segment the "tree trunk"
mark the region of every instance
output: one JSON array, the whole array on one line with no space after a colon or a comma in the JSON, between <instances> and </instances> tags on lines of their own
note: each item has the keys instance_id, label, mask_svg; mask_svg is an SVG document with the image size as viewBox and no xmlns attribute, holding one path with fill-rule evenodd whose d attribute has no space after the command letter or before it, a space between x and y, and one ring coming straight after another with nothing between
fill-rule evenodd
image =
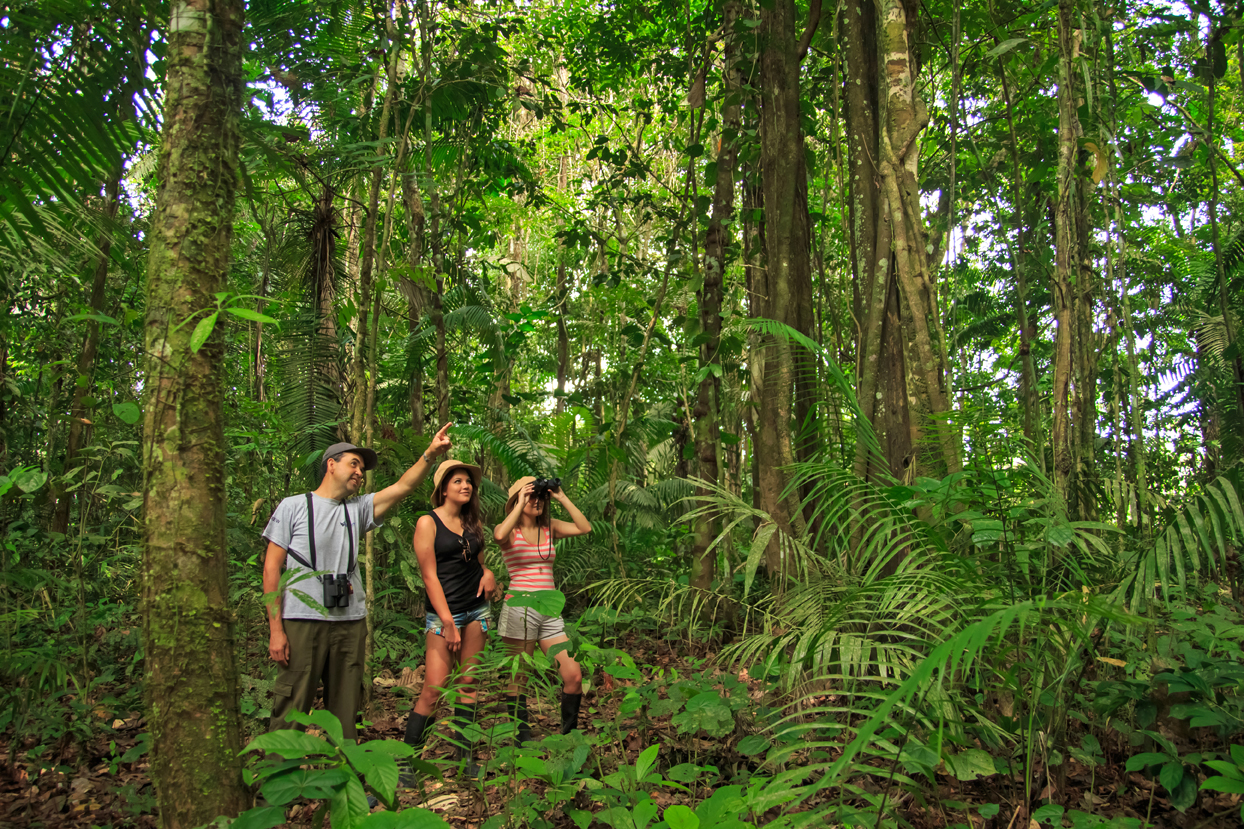
<instances>
[{"instance_id":1,"label":"tree trunk","mask_svg":"<svg viewBox=\"0 0 1244 829\"><path fill-rule=\"evenodd\" d=\"M562 414L565 409L565 398L570 356L568 328L566 320L570 289L566 263L567 249L564 243L558 243L556 289L557 335L557 387L555 403L555 414ZM558 188L560 192L565 192L568 185L568 176L569 156L563 153L559 162Z\"/></svg>"},{"instance_id":2,"label":"tree trunk","mask_svg":"<svg viewBox=\"0 0 1244 829\"><path fill-rule=\"evenodd\" d=\"M73 470L79 451L90 439L90 430L87 421L86 399L93 388L93 377L100 336L100 322L87 319L87 333L77 361L76 381L70 405L67 440L63 471L67 474ZM94 272L89 302L90 313L102 315L112 246L112 231L106 227L99 242L99 255ZM116 169L105 184L105 223L115 220L118 211L121 169ZM67 533L73 496L66 492L58 492L51 527L52 532Z\"/></svg>"},{"instance_id":3,"label":"tree trunk","mask_svg":"<svg viewBox=\"0 0 1244 829\"><path fill-rule=\"evenodd\" d=\"M844 10L841 17L844 34L845 62L845 104L849 171L848 232L854 288L857 329L857 396L863 415L872 424L885 455L885 468L877 468L863 441L857 441L854 470L858 476L876 480L905 479L912 464L912 428L906 380L907 373L899 300L899 287L891 253L892 231L881 192L878 166L880 97L877 47L877 10L873 0L861 0L858 10Z\"/></svg>"},{"instance_id":4,"label":"tree trunk","mask_svg":"<svg viewBox=\"0 0 1244 829\"><path fill-rule=\"evenodd\" d=\"M1073 368L1074 309L1075 297L1072 282L1079 254L1076 236L1075 205L1075 165L1080 126L1076 112L1075 63L1078 47L1072 19L1074 9L1072 0L1060 0L1058 14L1058 35L1060 54L1058 95L1059 117L1059 141L1057 187L1057 201L1055 205L1056 251L1052 288L1055 324L1052 445L1053 449L1053 481L1057 494L1070 504L1075 466L1072 444L1071 380Z\"/></svg>"},{"instance_id":5,"label":"tree trunk","mask_svg":"<svg viewBox=\"0 0 1244 829\"><path fill-rule=\"evenodd\" d=\"M407 303L408 332L412 337L418 333L422 323L422 317L432 306L432 298L425 279L420 277L428 272L427 252L427 241L425 237L426 217L422 200L412 174L399 167L408 236L407 263L415 279L402 277L398 285ZM426 414L424 402L424 377L422 356L412 343L409 349L409 398L413 429L416 434L424 434L426 427Z\"/></svg>"},{"instance_id":6,"label":"tree trunk","mask_svg":"<svg viewBox=\"0 0 1244 829\"><path fill-rule=\"evenodd\" d=\"M1025 441L1043 473L1046 471L1042 423L1035 365L1031 352L1037 329L1028 315L1027 244L1025 213L1025 188L1021 167L1018 133L1016 128L1012 98L1003 60L1000 56L997 60L997 71L1002 91L1010 140L1010 151L1012 170L1011 195L1013 206L1016 239L1013 251L1013 265L1016 281L1016 312L1020 341L1021 378L1020 383L1021 422Z\"/></svg>"},{"instance_id":7,"label":"tree trunk","mask_svg":"<svg viewBox=\"0 0 1244 829\"><path fill-rule=\"evenodd\" d=\"M762 187L765 216L765 269L757 274L759 284L754 288L755 316L783 322L810 335L811 266L804 143L800 127L799 67L801 56L796 35L796 12L793 0L774 0L773 5L761 7L761 91L760 122ZM797 492L786 492L790 476L783 470L795 462L796 431L807 424L796 416L806 409L807 400L796 401L795 386L798 377L802 389L806 384L809 359L789 338L768 336L762 339L765 361L759 405L758 452L761 506L787 535L796 533L803 525ZM777 590L781 591L787 572L776 533L766 551L767 568Z\"/></svg>"},{"instance_id":8,"label":"tree trunk","mask_svg":"<svg viewBox=\"0 0 1244 829\"><path fill-rule=\"evenodd\" d=\"M387 82L378 128L378 144L376 152L376 163L372 166L366 210L362 258L359 273L359 289L358 318L354 354L353 380L354 396L350 440L357 443L363 439L368 380L366 376L368 331L373 289L373 272L376 259L376 245L379 199L383 173L383 163L394 94L397 89L397 65L402 43L394 38L396 28L389 13L385 18L388 43L388 59Z\"/></svg>"},{"instance_id":9,"label":"tree trunk","mask_svg":"<svg viewBox=\"0 0 1244 829\"><path fill-rule=\"evenodd\" d=\"M225 289L228 274L235 190L239 175L239 116L242 100L242 0L192 0L175 8L168 49L157 208L151 228L146 300L144 404L145 532L143 597L146 682L149 727L152 734L152 772L164 827L192 827L241 812L249 798L241 777L238 685L225 532L225 455L222 423L224 343L219 319L212 337L195 353L189 346L195 328L216 306L215 292Z\"/></svg>"},{"instance_id":10,"label":"tree trunk","mask_svg":"<svg viewBox=\"0 0 1244 829\"><path fill-rule=\"evenodd\" d=\"M915 4L908 7L909 0L882 0L878 34L887 91L884 123L880 133L879 166L882 192L893 235L894 267L901 291L905 327L910 329L909 394L922 412L928 412L928 426L937 437L934 445L920 439L924 424L913 423L913 450L918 454L917 473L937 477L960 470L958 439L945 382L947 356L934 275L935 261L930 261L931 244L924 223L918 185L919 135L928 123L928 111L914 84L918 69L911 36L916 22Z\"/></svg>"},{"instance_id":11,"label":"tree trunk","mask_svg":"<svg viewBox=\"0 0 1244 829\"><path fill-rule=\"evenodd\" d=\"M697 495L703 496L719 484L720 414L722 363L719 352L722 323L723 280L726 267L726 254L733 214L734 187L737 164L737 136L741 120L740 85L736 66L740 50L734 30L739 12L739 0L728 0L724 14L725 48L723 72L722 134L717 160L712 214L705 238L704 274L702 286L697 296L703 342L700 349L702 378L698 388L693 414L696 458L698 462L698 476L708 485L697 489ZM715 576L716 553L708 549L717 533L717 522L703 515L696 520L693 532L691 587L709 589Z\"/></svg>"}]
</instances>

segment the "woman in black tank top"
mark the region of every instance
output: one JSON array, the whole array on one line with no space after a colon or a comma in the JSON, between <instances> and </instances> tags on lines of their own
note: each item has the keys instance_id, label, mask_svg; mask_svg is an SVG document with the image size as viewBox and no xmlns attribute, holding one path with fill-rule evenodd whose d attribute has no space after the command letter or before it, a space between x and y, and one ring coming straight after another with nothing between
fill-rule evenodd
<instances>
[{"instance_id":1,"label":"woman in black tank top","mask_svg":"<svg viewBox=\"0 0 1244 829\"><path fill-rule=\"evenodd\" d=\"M470 739L464 734L467 725L474 721L477 703L472 671L483 648L488 627L489 598L497 587L492 572L483 566L484 532L478 495L481 473L480 467L448 459L435 472L432 498L435 509L418 520L412 542L427 592L426 607L426 670L423 689L406 724L405 742L420 749L456 660L463 667L455 712L458 744L455 759L465 760L468 773L477 774L478 769L470 759Z\"/></svg>"}]
</instances>

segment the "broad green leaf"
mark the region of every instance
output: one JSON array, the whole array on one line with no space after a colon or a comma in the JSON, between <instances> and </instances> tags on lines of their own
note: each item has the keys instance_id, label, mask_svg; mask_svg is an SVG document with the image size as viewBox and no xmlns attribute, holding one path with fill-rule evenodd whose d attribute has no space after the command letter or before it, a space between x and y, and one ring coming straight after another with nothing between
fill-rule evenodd
<instances>
[{"instance_id":1,"label":"broad green leaf","mask_svg":"<svg viewBox=\"0 0 1244 829\"><path fill-rule=\"evenodd\" d=\"M247 308L232 306L224 309L229 313L233 315L250 321L271 324L278 324L278 320L262 313Z\"/></svg>"},{"instance_id":2,"label":"broad green leaf","mask_svg":"<svg viewBox=\"0 0 1244 829\"><path fill-rule=\"evenodd\" d=\"M723 737L734 728L734 719L730 708L716 691L705 691L691 698L683 711L673 717L671 721L678 729L680 733L694 734L701 730L714 737Z\"/></svg>"},{"instance_id":3,"label":"broad green leaf","mask_svg":"<svg viewBox=\"0 0 1244 829\"><path fill-rule=\"evenodd\" d=\"M1040 823L1049 823L1057 827L1061 827L1061 819L1065 810L1063 806L1058 804L1046 804L1035 810L1032 814L1032 819Z\"/></svg>"},{"instance_id":4,"label":"broad green leaf","mask_svg":"<svg viewBox=\"0 0 1244 829\"><path fill-rule=\"evenodd\" d=\"M760 735L751 735L740 740L736 749L739 753L747 756L751 756L768 750L772 744L770 740Z\"/></svg>"},{"instance_id":5,"label":"broad green leaf","mask_svg":"<svg viewBox=\"0 0 1244 829\"><path fill-rule=\"evenodd\" d=\"M261 750L277 754L285 758L332 755L334 748L325 741L302 732L290 729L271 732L258 736L243 751Z\"/></svg>"},{"instance_id":6,"label":"broad green leaf","mask_svg":"<svg viewBox=\"0 0 1244 829\"><path fill-rule=\"evenodd\" d=\"M206 342L213 330L219 313L215 312L206 317L198 323L192 333L189 343L192 353L197 353Z\"/></svg>"},{"instance_id":7,"label":"broad green leaf","mask_svg":"<svg viewBox=\"0 0 1244 829\"><path fill-rule=\"evenodd\" d=\"M955 755L948 755L944 757L948 769L952 776L961 781L969 781L988 776L998 773L993 758L989 753L981 749L968 749Z\"/></svg>"},{"instance_id":8,"label":"broad green leaf","mask_svg":"<svg viewBox=\"0 0 1244 829\"><path fill-rule=\"evenodd\" d=\"M29 494L38 490L48 481L48 475L45 471L35 468L29 468L20 471L12 477L12 481L24 494Z\"/></svg>"},{"instance_id":9,"label":"broad green leaf","mask_svg":"<svg viewBox=\"0 0 1244 829\"><path fill-rule=\"evenodd\" d=\"M1170 792L1174 792L1183 778L1185 773L1182 762L1175 760L1167 763L1163 766L1159 773L1159 782Z\"/></svg>"},{"instance_id":10,"label":"broad green leaf","mask_svg":"<svg viewBox=\"0 0 1244 829\"><path fill-rule=\"evenodd\" d=\"M1125 767L1126 771L1140 771L1150 766L1170 762L1173 758L1164 753L1156 752L1147 752L1132 756L1126 763Z\"/></svg>"},{"instance_id":11,"label":"broad green leaf","mask_svg":"<svg viewBox=\"0 0 1244 829\"><path fill-rule=\"evenodd\" d=\"M365 780L372 789L381 794L386 798L391 798L396 791L399 779L399 770L396 762L390 755L374 752L371 767L365 773Z\"/></svg>"},{"instance_id":12,"label":"broad green leaf","mask_svg":"<svg viewBox=\"0 0 1244 829\"><path fill-rule=\"evenodd\" d=\"M637 781L642 781L654 765L659 752L659 745L655 744L643 750L637 759L635 768Z\"/></svg>"},{"instance_id":13,"label":"broad green leaf","mask_svg":"<svg viewBox=\"0 0 1244 829\"><path fill-rule=\"evenodd\" d=\"M299 797L311 799L327 799L333 797L336 790L350 778L350 774L345 770L338 767L326 769L293 769L270 778L262 784L261 791L264 797L269 803L279 806L284 805Z\"/></svg>"},{"instance_id":14,"label":"broad green leaf","mask_svg":"<svg viewBox=\"0 0 1244 829\"><path fill-rule=\"evenodd\" d=\"M1223 776L1215 776L1207 779L1200 787L1203 790L1216 791L1231 794L1244 794L1244 779L1235 778L1234 779Z\"/></svg>"},{"instance_id":15,"label":"broad green leaf","mask_svg":"<svg viewBox=\"0 0 1244 829\"><path fill-rule=\"evenodd\" d=\"M1181 812L1185 812L1196 802L1198 789L1191 775L1183 774L1175 787L1170 793L1170 798L1172 805Z\"/></svg>"},{"instance_id":16,"label":"broad green leaf","mask_svg":"<svg viewBox=\"0 0 1244 829\"><path fill-rule=\"evenodd\" d=\"M322 730L334 744L339 745L344 743L342 727L337 717L329 711L322 709L316 709L306 713L298 712L292 712L286 717L289 721L305 725L312 725Z\"/></svg>"},{"instance_id":17,"label":"broad green leaf","mask_svg":"<svg viewBox=\"0 0 1244 829\"><path fill-rule=\"evenodd\" d=\"M408 807L396 812L382 811L369 815L356 825L361 829L448 829L449 825L440 817L429 810L421 807Z\"/></svg>"},{"instance_id":18,"label":"broad green leaf","mask_svg":"<svg viewBox=\"0 0 1244 829\"><path fill-rule=\"evenodd\" d=\"M565 604L565 595L559 590L539 590L537 591L515 591L511 597L505 601L507 606L528 608L543 615L555 617L560 616Z\"/></svg>"},{"instance_id":19,"label":"broad green leaf","mask_svg":"<svg viewBox=\"0 0 1244 829\"><path fill-rule=\"evenodd\" d=\"M350 829L355 826L367 816L370 810L367 803L366 794L361 782L356 776L350 774L343 787L338 789L331 800L330 811L330 818L333 829Z\"/></svg>"},{"instance_id":20,"label":"broad green leaf","mask_svg":"<svg viewBox=\"0 0 1244 829\"><path fill-rule=\"evenodd\" d=\"M66 318L67 322L87 320L110 325L120 325L119 321L109 316L99 313L79 313Z\"/></svg>"},{"instance_id":21,"label":"broad green leaf","mask_svg":"<svg viewBox=\"0 0 1244 829\"><path fill-rule=\"evenodd\" d=\"M1028 40L1026 37L1019 37L1006 40L996 46L987 53L986 58L995 58L1007 53Z\"/></svg>"},{"instance_id":22,"label":"broad green leaf","mask_svg":"<svg viewBox=\"0 0 1244 829\"><path fill-rule=\"evenodd\" d=\"M700 823L699 817L686 805L676 804L666 808L663 816L670 829L699 829Z\"/></svg>"},{"instance_id":23,"label":"broad green leaf","mask_svg":"<svg viewBox=\"0 0 1244 829\"><path fill-rule=\"evenodd\" d=\"M123 402L125 403L113 404L112 411L116 417L128 425L132 425L138 422L142 416L142 412L138 405L132 402Z\"/></svg>"},{"instance_id":24,"label":"broad green leaf","mask_svg":"<svg viewBox=\"0 0 1244 829\"><path fill-rule=\"evenodd\" d=\"M230 824L230 829L272 829L285 823L285 809L282 805L253 808L241 813L235 821Z\"/></svg>"}]
</instances>

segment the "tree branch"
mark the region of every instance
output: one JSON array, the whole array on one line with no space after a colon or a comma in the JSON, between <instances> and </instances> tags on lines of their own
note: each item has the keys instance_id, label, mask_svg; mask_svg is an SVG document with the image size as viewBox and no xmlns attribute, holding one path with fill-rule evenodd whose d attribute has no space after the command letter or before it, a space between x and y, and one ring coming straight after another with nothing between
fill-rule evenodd
<instances>
[{"instance_id":1,"label":"tree branch","mask_svg":"<svg viewBox=\"0 0 1244 829\"><path fill-rule=\"evenodd\" d=\"M797 60L801 63L807 55L813 37L821 19L822 0L811 0L807 26L796 49Z\"/></svg>"}]
</instances>

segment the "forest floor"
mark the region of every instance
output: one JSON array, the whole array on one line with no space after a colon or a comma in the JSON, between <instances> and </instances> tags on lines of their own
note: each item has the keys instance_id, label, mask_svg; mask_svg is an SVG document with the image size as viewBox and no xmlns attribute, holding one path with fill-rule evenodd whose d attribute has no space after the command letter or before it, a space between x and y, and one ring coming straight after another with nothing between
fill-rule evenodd
<instances>
[{"instance_id":1,"label":"forest floor","mask_svg":"<svg viewBox=\"0 0 1244 829\"><path fill-rule=\"evenodd\" d=\"M879 768L875 777L862 776L855 781L865 792L885 792L895 810L912 829L939 829L958 826L973 829L1040 829L1030 810L1050 801L1105 819L1131 817L1158 827L1202 829L1239 826L1239 795L1208 798L1186 813L1176 812L1160 786L1138 773L1124 770L1131 750L1124 744L1103 747L1105 763L1092 768L1070 759L1049 773L1036 763L1031 776L1017 769L965 783L939 773L935 782L924 780L919 791L887 785L892 770ZM0 826L87 829L94 827L157 827L146 755L127 763L121 758L137 744L146 725L138 712L111 723L113 733L98 736L86 745L64 742L38 750L17 751L17 763L6 762L0 775ZM441 735L430 739L423 757L447 769L440 780L425 780L422 789L398 790L401 806L422 806L439 814L453 829L478 829L489 817L499 814L514 791L529 787L539 795L540 780L459 779L450 769L453 748ZM612 764L635 763L642 749L655 743L670 757L694 756L698 764L715 766L728 778L732 771L737 781L756 769L756 762L734 750L737 734L716 742L680 734L668 717L622 733L618 745L610 747ZM391 676L377 680L374 699L377 712L359 740L402 739L405 716L422 675L421 668L405 689L397 689ZM629 637L624 646L649 677L659 669L687 675L695 669L682 642L678 653L665 641ZM587 695L581 721L590 735L600 721L616 722L622 694ZM676 802L694 806L712 793L694 785L686 792L673 787L655 789L651 798L663 810ZM551 700L533 702L532 723L537 738L556 730L558 714ZM310 827L323 803L305 801L288 807L288 827ZM765 686L742 672L737 675L757 705L765 693ZM799 804L799 810L812 809L838 797L838 791L828 789ZM560 829L576 826L566 813L545 815ZM989 819L979 815L978 807L997 803L1000 808ZM779 815L780 807L756 819L760 826ZM613 687L612 676L602 676L602 691ZM477 760L491 756L483 745L476 750ZM635 685L636 681L617 681L618 686ZM697 664L711 654L698 654ZM593 806L582 798L581 809Z\"/></svg>"}]
</instances>

